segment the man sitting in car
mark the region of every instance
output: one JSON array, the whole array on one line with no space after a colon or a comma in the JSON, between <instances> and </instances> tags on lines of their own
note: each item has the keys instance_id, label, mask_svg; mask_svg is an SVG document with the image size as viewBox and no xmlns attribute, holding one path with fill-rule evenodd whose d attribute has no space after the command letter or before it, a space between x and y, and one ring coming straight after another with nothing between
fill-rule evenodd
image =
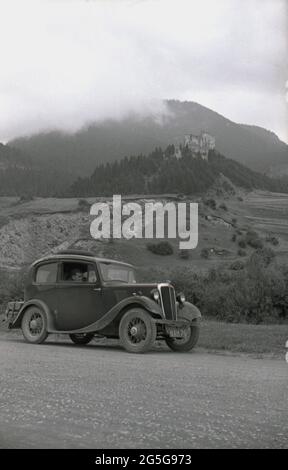
<instances>
[{"instance_id":1,"label":"man sitting in car","mask_svg":"<svg viewBox=\"0 0 288 470\"><path fill-rule=\"evenodd\" d=\"M84 273L78 268L73 268L71 272L71 280L77 282L82 282L87 280L87 275L88 274ZM85 279L85 274L86 274L86 278Z\"/></svg>"}]
</instances>

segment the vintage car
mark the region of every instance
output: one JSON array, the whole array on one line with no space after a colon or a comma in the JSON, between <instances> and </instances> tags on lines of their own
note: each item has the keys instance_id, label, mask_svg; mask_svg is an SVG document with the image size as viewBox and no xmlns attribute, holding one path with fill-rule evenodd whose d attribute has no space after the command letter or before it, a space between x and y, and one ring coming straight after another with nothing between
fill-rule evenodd
<instances>
[{"instance_id":1,"label":"vintage car","mask_svg":"<svg viewBox=\"0 0 288 470\"><path fill-rule=\"evenodd\" d=\"M150 349L156 339L163 339L173 351L189 351L196 345L199 336L200 312L195 306L185 300L184 294L175 295L174 287L168 282L147 284L137 283L135 268L129 264L113 260L95 257L93 253L81 251L70 250L39 259L30 266L26 283L23 302L9 302L6 312L6 320L9 328L21 328L25 339L32 343L43 343L50 333L67 333L75 344L87 344L96 336L119 338L122 345L129 352L142 353Z\"/></svg>"}]
</instances>

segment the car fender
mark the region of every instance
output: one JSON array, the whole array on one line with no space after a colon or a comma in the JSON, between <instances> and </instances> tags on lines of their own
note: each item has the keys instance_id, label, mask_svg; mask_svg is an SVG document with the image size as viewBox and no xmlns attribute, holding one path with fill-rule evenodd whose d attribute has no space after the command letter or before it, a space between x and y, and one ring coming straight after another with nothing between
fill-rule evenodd
<instances>
[{"instance_id":1,"label":"car fender","mask_svg":"<svg viewBox=\"0 0 288 470\"><path fill-rule=\"evenodd\" d=\"M49 332L67 333L71 334L78 333L90 333L100 331L109 325L119 315L121 311L126 311L130 307L141 307L143 308L152 314L159 316L162 318L163 316L161 307L155 301L144 296L133 296L124 299L114 306L101 318L91 324L76 330L67 330L63 331L57 330L51 331Z\"/></svg>"},{"instance_id":2,"label":"car fender","mask_svg":"<svg viewBox=\"0 0 288 470\"><path fill-rule=\"evenodd\" d=\"M55 326L54 319L50 310L48 306L42 301L38 299L30 299L29 301L25 302L21 309L20 309L18 314L14 320L10 328L20 328L21 326L22 319L24 314L27 309L28 308L32 306L36 306L42 309L42 310L46 316L47 324L47 330L48 332L53 331L55 331Z\"/></svg>"},{"instance_id":3,"label":"car fender","mask_svg":"<svg viewBox=\"0 0 288 470\"><path fill-rule=\"evenodd\" d=\"M179 304L178 302L178 318L181 317L186 319L189 321L197 321L201 319L201 313L199 309L193 304L189 302L185 301L186 302Z\"/></svg>"}]
</instances>

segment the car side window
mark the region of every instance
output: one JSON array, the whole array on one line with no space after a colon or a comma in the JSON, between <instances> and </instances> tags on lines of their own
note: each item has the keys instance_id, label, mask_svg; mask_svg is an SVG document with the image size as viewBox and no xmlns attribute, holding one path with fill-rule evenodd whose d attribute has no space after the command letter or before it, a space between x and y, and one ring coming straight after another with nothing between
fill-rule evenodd
<instances>
[{"instance_id":1,"label":"car side window","mask_svg":"<svg viewBox=\"0 0 288 470\"><path fill-rule=\"evenodd\" d=\"M97 276L96 269L94 265L90 263L76 262L63 262L61 271L60 280L62 282L88 283L97 283Z\"/></svg>"},{"instance_id":2,"label":"car side window","mask_svg":"<svg viewBox=\"0 0 288 470\"><path fill-rule=\"evenodd\" d=\"M37 269L36 272L35 282L38 284L47 284L56 283L57 279L58 264L56 263L50 263L39 266Z\"/></svg>"}]
</instances>

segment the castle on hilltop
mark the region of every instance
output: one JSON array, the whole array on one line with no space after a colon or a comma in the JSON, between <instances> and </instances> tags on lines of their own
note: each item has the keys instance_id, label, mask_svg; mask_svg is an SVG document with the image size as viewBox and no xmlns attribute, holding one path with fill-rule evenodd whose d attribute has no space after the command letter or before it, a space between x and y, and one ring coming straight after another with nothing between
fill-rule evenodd
<instances>
[{"instance_id":1,"label":"castle on hilltop","mask_svg":"<svg viewBox=\"0 0 288 470\"><path fill-rule=\"evenodd\" d=\"M207 133L202 131L200 135L186 134L184 137L184 146L189 148L191 150L192 154L196 154L194 155L200 154L203 159L207 160L208 156L209 150L214 150L216 141L214 137Z\"/></svg>"}]
</instances>

